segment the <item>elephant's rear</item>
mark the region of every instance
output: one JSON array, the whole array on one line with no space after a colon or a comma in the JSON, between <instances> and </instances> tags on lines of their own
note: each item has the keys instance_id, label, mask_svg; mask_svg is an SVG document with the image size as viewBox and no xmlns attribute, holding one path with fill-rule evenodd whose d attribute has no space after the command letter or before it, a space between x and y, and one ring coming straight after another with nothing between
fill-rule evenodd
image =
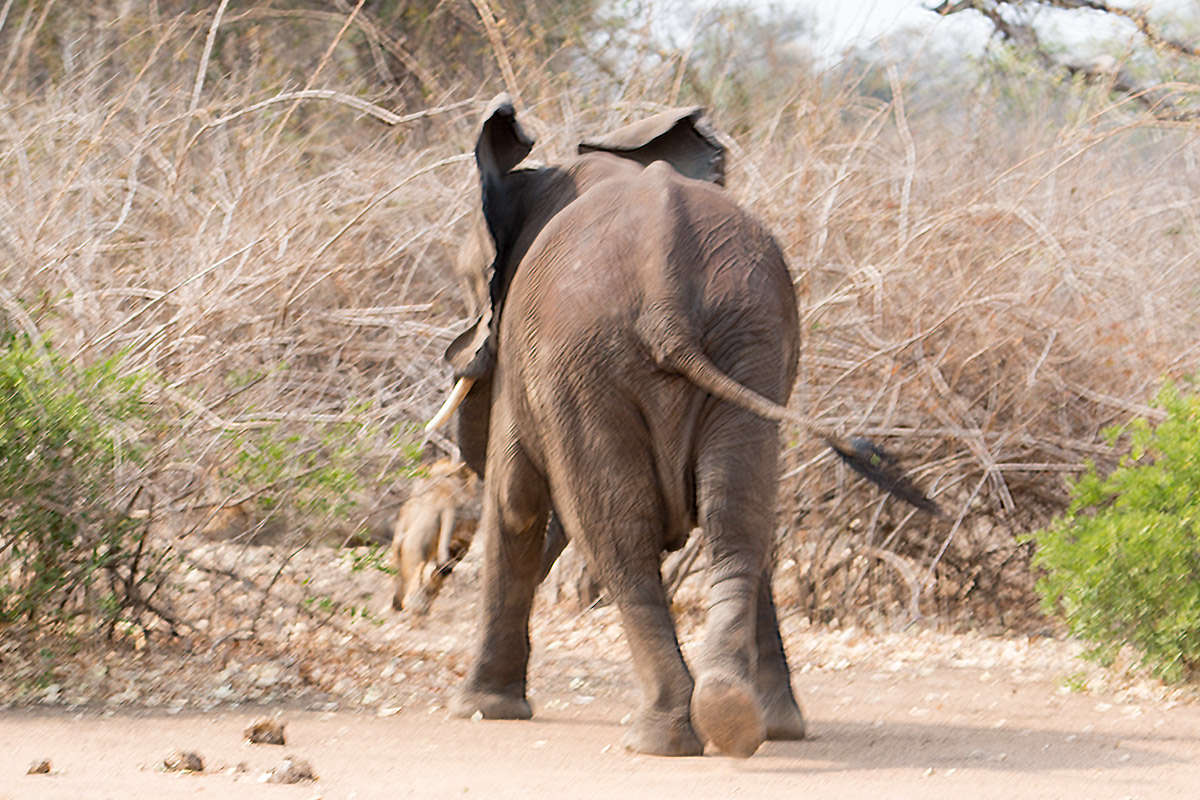
<instances>
[{"instance_id":1,"label":"elephant's rear","mask_svg":"<svg viewBox=\"0 0 1200 800\"><path fill-rule=\"evenodd\" d=\"M762 228L718 190L680 177L662 162L642 169L615 155L598 152L558 168L515 170L532 146L506 97L488 107L476 146L484 210L497 249L491 294L500 329L495 337L484 319L452 346L451 362L467 376L490 375L484 542L483 622L480 645L455 711L463 715L527 718L528 620L548 512L552 510L619 608L645 702L626 733L626 745L641 753L699 755L706 739L731 755L749 756L767 736L792 739L803 734L803 720L793 697L770 594L767 556L773 530L778 413L794 379L799 327L791 284L779 250ZM661 549L681 542L695 522L701 522L712 569L708 631L695 682L682 657L659 571ZM665 128L655 124L651 151L669 157L677 142L711 142L677 121L694 116L690 111Z\"/></svg>"},{"instance_id":2,"label":"elephant's rear","mask_svg":"<svg viewBox=\"0 0 1200 800\"><path fill-rule=\"evenodd\" d=\"M694 696L688 691L692 721L725 752L749 756L769 731L802 732L803 723L789 687L770 599L768 561L773 523L779 445L777 424L700 388L678 367L698 358L751 391L784 404L794 381L798 346L798 319L790 277L775 241L718 189L673 175L666 165L654 164L633 180L612 181L592 188L544 229L515 278L503 335L527 373L519 383L533 424L521 440L533 441L568 535L579 540L627 620L627 629L643 628L647 639L630 645L656 654L670 649L670 619L654 621L666 611L656 565L661 548L679 546L696 524L702 528L710 561L709 643ZM772 678L764 685L755 677L759 658ZM652 748L635 729L630 735L635 749ZM646 722L649 740L660 742L663 730ZM677 688L686 676L663 682Z\"/></svg>"},{"instance_id":3,"label":"elephant's rear","mask_svg":"<svg viewBox=\"0 0 1200 800\"><path fill-rule=\"evenodd\" d=\"M712 185L682 178L663 163L592 186L545 227L517 271L505 312L502 349L522 378L504 385L524 396L511 398L529 411L521 437L550 480L557 508L579 502L605 516L628 512L659 521L654 547L680 547L699 518L703 497L696 480L711 480L714 464L738 464L745 494L762 496L756 505L769 508L774 495L775 424L713 397L672 366L698 354L740 384L778 403L785 403L794 380L798 346L798 319L791 281L778 247L760 225Z\"/></svg>"},{"instance_id":4,"label":"elephant's rear","mask_svg":"<svg viewBox=\"0 0 1200 800\"><path fill-rule=\"evenodd\" d=\"M526 256L514 282L513 306L524 305L521 323L535 322L538 334L563 333L569 339L611 335L631 329L652 348L665 347L674 336L685 335L704 345L732 336L753 339L758 334L771 338L780 360L794 365L798 352L798 317L793 287L783 256L773 237L718 186L682 177L663 162L656 162L643 170L619 175L589 187L546 225ZM514 289L521 281L528 285L525 293Z\"/></svg>"},{"instance_id":5,"label":"elephant's rear","mask_svg":"<svg viewBox=\"0 0 1200 800\"><path fill-rule=\"evenodd\" d=\"M795 377L799 346L799 324L793 286L780 250L771 236L715 185L683 178L659 161L644 170L593 185L562 211L542 230L513 281L503 336L513 344L514 365L528 373L520 383L527 391L547 394L528 403L533 412L550 411L538 427L554 427L557 415L586 407L590 419L598 413L620 417L615 435L632 440L646 428L657 449L686 450L699 417L713 398L674 368L699 352L733 380L775 402L785 404ZM629 406L618 414L614 406Z\"/></svg>"}]
</instances>

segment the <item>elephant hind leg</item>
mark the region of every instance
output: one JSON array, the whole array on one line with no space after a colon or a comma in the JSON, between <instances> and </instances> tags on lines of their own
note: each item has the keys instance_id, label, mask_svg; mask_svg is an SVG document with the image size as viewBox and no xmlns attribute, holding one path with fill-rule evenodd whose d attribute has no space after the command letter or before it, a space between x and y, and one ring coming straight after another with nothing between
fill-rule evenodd
<instances>
[{"instance_id":1,"label":"elephant hind leg","mask_svg":"<svg viewBox=\"0 0 1200 800\"><path fill-rule=\"evenodd\" d=\"M592 571L619 610L643 702L623 740L626 748L634 752L665 756L700 756L703 747L692 726L689 706L694 683L682 656L659 571L659 544L662 538L662 518L649 491L639 497L640 490L653 484L632 482L604 487L593 496L608 498L613 505L599 509L569 504L562 511L568 537L582 550ZM637 466L627 461L628 474L637 474Z\"/></svg>"},{"instance_id":2,"label":"elephant hind leg","mask_svg":"<svg viewBox=\"0 0 1200 800\"><path fill-rule=\"evenodd\" d=\"M766 738L765 718L755 691L748 683L736 677L707 672L700 676L693 695L691 712L695 724L706 741L711 742L724 754L745 759L753 754Z\"/></svg>"},{"instance_id":3,"label":"elephant hind leg","mask_svg":"<svg viewBox=\"0 0 1200 800\"><path fill-rule=\"evenodd\" d=\"M698 509L704 540L710 556L708 604L704 644L697 670L697 685L692 704L692 715L701 736L724 753L739 757L750 756L766 738L772 721L759 682L761 594L765 587L774 516L774 499L778 442L775 426L741 410L727 406L714 412L701 436L696 465Z\"/></svg>"},{"instance_id":4,"label":"elephant hind leg","mask_svg":"<svg viewBox=\"0 0 1200 800\"><path fill-rule=\"evenodd\" d=\"M764 712L767 740L803 740L806 731L805 720L792 690L787 662L771 592L770 579L770 568L767 568L760 584L756 623L757 655L757 686L759 699Z\"/></svg>"},{"instance_id":5,"label":"elephant hind leg","mask_svg":"<svg viewBox=\"0 0 1200 800\"><path fill-rule=\"evenodd\" d=\"M616 599L643 695L643 704L624 739L625 748L635 752L667 756L701 755L703 747L693 728L689 706L694 683L682 658L661 581L654 583L647 582L642 590L629 591L609 589Z\"/></svg>"}]
</instances>

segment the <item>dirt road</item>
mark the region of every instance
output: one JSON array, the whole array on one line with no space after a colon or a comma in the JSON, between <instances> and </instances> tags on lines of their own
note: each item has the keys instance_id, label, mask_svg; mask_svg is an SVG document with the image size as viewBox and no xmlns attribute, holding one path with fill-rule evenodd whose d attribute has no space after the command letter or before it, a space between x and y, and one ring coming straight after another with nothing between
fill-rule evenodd
<instances>
[{"instance_id":1,"label":"dirt road","mask_svg":"<svg viewBox=\"0 0 1200 800\"><path fill-rule=\"evenodd\" d=\"M1054 680L1026 680L1005 670L939 669L924 675L853 668L797 677L812 732L808 742L768 743L749 761L717 757L666 759L629 755L620 748L621 721L634 699L632 687L621 687L600 697L573 692L533 698L540 712L533 723L450 721L442 708L404 710L386 717L364 712L274 711L286 722L287 746L244 745L241 730L264 710L245 708L198 714L10 711L0 714L0 798L263 797L298 798L449 797L679 798L740 797L922 798L948 796L987 798L1188 798L1200 791L1200 706L1155 698L1121 703L1118 697L1066 691ZM290 753L310 761L319 780L290 786L263 784L263 775ZM194 750L206 759L204 775L161 772L161 759L174 748ZM24 775L30 763L45 757L53 762L51 775Z\"/></svg>"},{"instance_id":2,"label":"dirt road","mask_svg":"<svg viewBox=\"0 0 1200 800\"><path fill-rule=\"evenodd\" d=\"M530 693L537 717L531 722L476 722L448 719L444 704L463 674L477 622L473 564L469 560L424 621L393 614L308 631L285 615L260 628L254 641L229 636L259 600L192 580L192 609L213 614L211 637L224 645L170 649L155 644L137 652L84 645L50 651L51 642L26 643L0 635L0 800L35 798L393 798L663 798L838 798L842 800L890 800L894 798L1124 798L1184 800L1200 796L1200 702L1195 689L1183 691L1078 660L1079 644L1050 635L952 633L929 621L889 632L813 626L797 614L780 621L811 736L804 742L768 743L744 762L716 756L675 760L631 755L621 749L622 723L638 700L621 627L611 605L583 613L540 601L533 618ZM323 576L302 588L380 607L388 600L388 586L368 573L315 562L303 573ZM259 717L278 715L286 724L287 746L247 745L241 731ZM260 782L288 754L309 761L319 780L290 786ZM679 625L684 655L694 659L703 620L698 601L680 606ZM204 774L164 773L161 760L175 749L195 750L206 761ZM25 775L32 761L50 759L50 775ZM261 578L269 580L275 568L263 552ZM238 564L255 563L253 553L237 552Z\"/></svg>"}]
</instances>

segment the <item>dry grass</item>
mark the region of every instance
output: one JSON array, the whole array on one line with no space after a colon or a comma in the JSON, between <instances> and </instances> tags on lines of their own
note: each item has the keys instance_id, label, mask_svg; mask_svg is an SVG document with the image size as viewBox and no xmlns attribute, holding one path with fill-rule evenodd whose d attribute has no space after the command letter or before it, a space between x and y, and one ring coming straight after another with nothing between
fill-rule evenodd
<instances>
[{"instance_id":1,"label":"dry grass","mask_svg":"<svg viewBox=\"0 0 1200 800\"><path fill-rule=\"evenodd\" d=\"M805 322L809 335L798 402L830 426L873 437L903 455L950 515L944 522L913 515L846 480L840 468L811 468L823 455L806 442L792 447L790 475L804 500L785 500L806 532L794 557L809 567L800 574L800 591L813 610L829 614L858 600L911 613L910 592L922 589L925 610L960 608L991 614L1030 611L1028 556L1015 537L1043 523L1066 503L1065 481L1092 460L1107 463L1112 457L1100 431L1135 415L1155 415L1145 404L1162 377L1192 375L1200 364L1197 250L1195 137L1188 131L1152 127L1081 98L1077 120L1005 119L998 104L949 118L906 119L899 84L892 104L853 102L840 104L838 125L816 126L798 108L793 129L745 148L760 174L781 176L768 193L750 199L785 237L805 290ZM867 567L901 578L896 592L865 592ZM886 562L869 554L878 546L893 556Z\"/></svg>"},{"instance_id":2,"label":"dry grass","mask_svg":"<svg viewBox=\"0 0 1200 800\"><path fill-rule=\"evenodd\" d=\"M437 145L423 144L418 126L436 124L456 133L467 129L462 101L404 117L362 102L343 91L271 92L236 82L203 86L188 64L174 65L171 56L192 46L177 18L97 56L93 68L10 99L1 112L2 140L4 285L24 301L37 327L67 353L86 362L118 350L126 353L126 367L162 376L155 400L180 421L150 461L160 500L193 502L231 454L230 433L271 427L282 420L298 430L350 419L375 431L424 416L441 388L441 375L433 369L463 307L443 274L474 180L456 135ZM139 43L148 49L138 75L108 74L110 59L125 63L121 50ZM391 128L360 107L396 123Z\"/></svg>"},{"instance_id":3,"label":"dry grass","mask_svg":"<svg viewBox=\"0 0 1200 800\"><path fill-rule=\"evenodd\" d=\"M1029 605L1027 561L1015 538L1063 506L1065 477L1108 455L1100 429L1141 412L1162 376L1194 373L1200 360L1196 145L1189 130L1157 127L1096 98L1076 97L1069 111L1019 107L981 92L959 112L906 110L904 82L893 72L891 103L861 97L854 86L815 80L753 118L714 121L736 130L730 189L776 231L794 267L807 337L795 406L847 434L871 436L903 455L950 515L945 521L916 516L863 487L810 441L789 441L783 487L783 557L795 563L795 580L781 587L786 603L818 617L966 610L988 614ZM127 367L161 376L154 401L171 421L139 480L162 516L237 504L258 488L221 482L236 466L236 433L283 427L307 443L336 421L353 423L372 508L403 485L373 482L397 459L395 430L428 418L446 385L440 354L466 313L449 267L477 193L469 151L476 112L498 82L472 96L454 88L407 116L371 103L337 56L344 16L332 15L313 33L332 56L309 74L303 90L268 82L264 58L249 59L241 72L205 73L211 16L163 18L136 30L95 24L59 76L29 74L19 54L0 74L0 240L4 287L60 349L84 362L124 350ZM520 83L542 160L564 155L576 137L644 114L680 90L670 61L640 60L618 84L577 84L506 52L506 78Z\"/></svg>"}]
</instances>

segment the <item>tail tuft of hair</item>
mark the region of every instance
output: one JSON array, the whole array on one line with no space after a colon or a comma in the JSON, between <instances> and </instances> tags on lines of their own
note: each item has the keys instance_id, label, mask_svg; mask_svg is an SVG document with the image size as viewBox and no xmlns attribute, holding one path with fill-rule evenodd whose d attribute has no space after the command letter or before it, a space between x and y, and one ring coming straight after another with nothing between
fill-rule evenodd
<instances>
[{"instance_id":1,"label":"tail tuft of hair","mask_svg":"<svg viewBox=\"0 0 1200 800\"><path fill-rule=\"evenodd\" d=\"M938 504L927 496L912 480L905 476L897 457L867 439L855 437L846 442L839 441L831 437L826 437L825 441L851 469L892 495L927 513L939 517L945 516Z\"/></svg>"}]
</instances>

